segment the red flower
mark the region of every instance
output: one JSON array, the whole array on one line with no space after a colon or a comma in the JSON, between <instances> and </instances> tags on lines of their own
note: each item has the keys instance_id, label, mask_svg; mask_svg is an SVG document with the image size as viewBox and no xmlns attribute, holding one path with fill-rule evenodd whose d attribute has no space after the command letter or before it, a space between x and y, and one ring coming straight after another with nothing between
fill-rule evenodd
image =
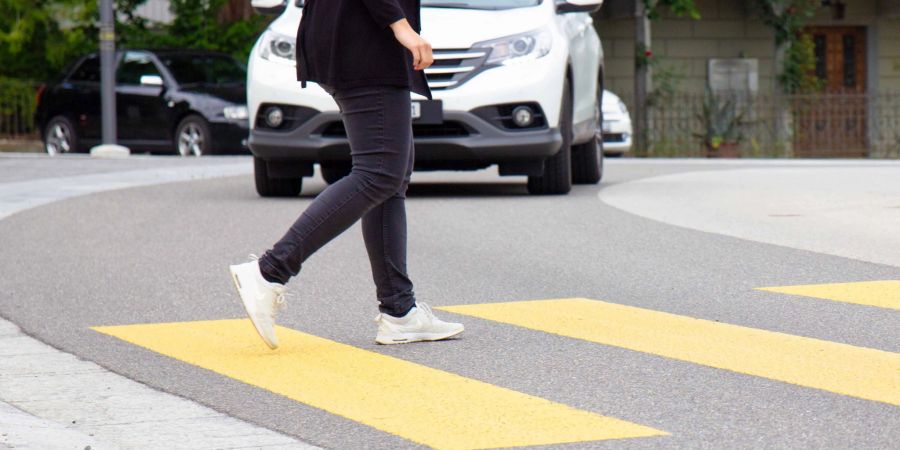
<instances>
[{"instance_id":1,"label":"red flower","mask_svg":"<svg viewBox=\"0 0 900 450\"><path fill-rule=\"evenodd\" d=\"M653 56L653 54L651 50L646 50L645 53L645 57L649 58Z\"/></svg>"}]
</instances>

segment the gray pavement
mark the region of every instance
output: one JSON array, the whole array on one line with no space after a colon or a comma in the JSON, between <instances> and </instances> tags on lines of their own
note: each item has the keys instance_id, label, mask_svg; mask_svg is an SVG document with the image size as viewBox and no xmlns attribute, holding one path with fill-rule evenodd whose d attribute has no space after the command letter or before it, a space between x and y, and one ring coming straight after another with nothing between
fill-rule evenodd
<instances>
[{"instance_id":1,"label":"gray pavement","mask_svg":"<svg viewBox=\"0 0 900 450\"><path fill-rule=\"evenodd\" d=\"M777 245L678 226L634 215L605 203L616 190L641 200L638 189L657 177L677 176L687 193L694 182L747 169L804 171L805 163L746 161L733 162L612 160L603 186L578 187L568 197L530 197L519 178L497 178L492 170L468 174L416 173L410 192L410 269L420 299L438 306L549 298L586 297L666 312L900 353L900 316L897 311L755 291L756 287L829 282L900 279L900 267ZM415 448L415 443L275 394L90 331L91 326L236 318L243 316L223 267L270 246L323 186L319 181L308 183L298 199L260 199L254 194L251 177L243 175L96 192L16 213L0 221L0 268L13 275L0 280L0 314L42 341L128 378L207 406L216 411L326 448ZM399 358L576 407L668 431L669 436L618 441L584 442L558 448L893 448L900 438L900 411L897 407L627 350L464 317L467 329L462 339L431 345L380 347L372 344L374 305L367 258L356 227L315 254L289 288L296 294L281 321L286 326L369 351ZM831 169L859 169L858 162L827 163ZM784 197L801 193L803 186L782 184ZM867 237L876 243L885 236L876 233ZM65 175L82 180L76 170Z\"/></svg>"},{"instance_id":2,"label":"gray pavement","mask_svg":"<svg viewBox=\"0 0 900 450\"><path fill-rule=\"evenodd\" d=\"M154 448L316 448L283 435L240 421L191 401L157 391L108 371L97 365L60 351L26 335L11 322L0 319L0 426L0 446L7 448L59 449ZM246 159L185 159L137 157L117 160L97 159L76 155L64 158L52 158L23 154L0 155L0 219L25 210L64 199L109 190L187 180L198 180L249 173L251 169ZM107 440L98 441L95 435Z\"/></svg>"}]
</instances>

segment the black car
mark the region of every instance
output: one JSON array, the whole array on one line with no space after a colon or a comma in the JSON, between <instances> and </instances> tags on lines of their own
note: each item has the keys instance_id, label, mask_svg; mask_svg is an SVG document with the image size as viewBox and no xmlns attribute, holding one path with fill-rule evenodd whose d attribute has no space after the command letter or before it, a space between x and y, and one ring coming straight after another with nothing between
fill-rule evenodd
<instances>
[{"instance_id":1,"label":"black car","mask_svg":"<svg viewBox=\"0 0 900 450\"><path fill-rule=\"evenodd\" d=\"M135 151L160 152L199 156L214 153L248 152L247 143L249 124L246 103L246 67L229 55L216 52L193 50L126 50L117 53L116 86L116 100L118 143ZM101 142L100 57L91 53L73 64L59 81L40 90L35 119L42 134L45 150L50 154L87 151Z\"/></svg>"}]
</instances>

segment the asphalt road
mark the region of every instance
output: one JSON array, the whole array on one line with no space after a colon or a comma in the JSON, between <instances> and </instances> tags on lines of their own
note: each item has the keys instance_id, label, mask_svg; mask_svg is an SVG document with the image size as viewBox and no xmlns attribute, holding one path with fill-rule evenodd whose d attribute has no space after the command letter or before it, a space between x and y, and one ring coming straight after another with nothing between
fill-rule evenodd
<instances>
[{"instance_id":1,"label":"asphalt road","mask_svg":"<svg viewBox=\"0 0 900 450\"><path fill-rule=\"evenodd\" d=\"M442 306L581 297L768 331L900 353L900 311L754 290L759 287L900 279L900 268L674 226L622 211L601 201L597 194L616 185L662 175L747 168L756 164L642 164L625 160L610 163L602 186L576 187L568 197L528 197L521 178L499 179L490 174L416 174L408 199L410 271L419 300ZM298 199L261 199L254 193L251 176L184 182L91 194L25 211L0 221L0 314L41 340L155 388L191 399L230 415L326 448L417 448L416 442L272 392L94 331L90 327L242 318L243 312L227 274L227 265L263 251L278 239L323 185L311 181ZM895 448L900 439L900 407L696 363L446 312L438 314L466 323L462 338L441 343L388 347L374 345L376 307L368 263L358 224L312 257L289 287L293 294L280 325L369 352L392 357L665 432L662 436L558 444L555 448ZM423 409L420 422L440 425L447 411L435 404Z\"/></svg>"}]
</instances>

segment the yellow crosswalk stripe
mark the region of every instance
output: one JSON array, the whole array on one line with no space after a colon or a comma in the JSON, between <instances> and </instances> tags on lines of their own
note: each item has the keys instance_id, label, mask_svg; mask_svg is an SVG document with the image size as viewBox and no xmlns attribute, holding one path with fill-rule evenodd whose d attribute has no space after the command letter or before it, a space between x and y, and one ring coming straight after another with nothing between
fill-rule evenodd
<instances>
[{"instance_id":1,"label":"yellow crosswalk stripe","mask_svg":"<svg viewBox=\"0 0 900 450\"><path fill-rule=\"evenodd\" d=\"M667 435L663 431L586 411L454 374L281 327L278 331L281 347L275 352L265 349L248 320L218 320L210 321L95 327L94 330L193 365L198 366L320 409L433 448L450 449L491 448L540 445Z\"/></svg>"},{"instance_id":2,"label":"yellow crosswalk stripe","mask_svg":"<svg viewBox=\"0 0 900 450\"><path fill-rule=\"evenodd\" d=\"M849 303L900 310L900 280L889 280L885 281L877 281L842 283L787 286L758 288L758 290L810 297Z\"/></svg>"},{"instance_id":3,"label":"yellow crosswalk stripe","mask_svg":"<svg viewBox=\"0 0 900 450\"><path fill-rule=\"evenodd\" d=\"M785 382L879 402L900 406L900 354L879 350L722 323L582 298L575 298L441 307L442 310L593 342Z\"/></svg>"}]
</instances>

